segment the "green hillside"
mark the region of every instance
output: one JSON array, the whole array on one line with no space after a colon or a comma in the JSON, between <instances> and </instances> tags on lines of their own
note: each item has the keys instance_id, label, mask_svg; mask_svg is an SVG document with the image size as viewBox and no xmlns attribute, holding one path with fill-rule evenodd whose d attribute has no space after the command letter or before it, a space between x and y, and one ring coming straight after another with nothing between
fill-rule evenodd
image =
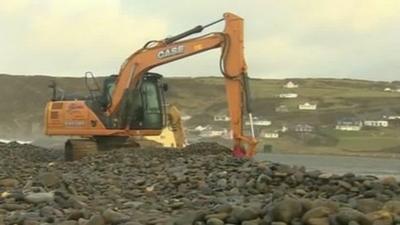
<instances>
[{"instance_id":1,"label":"green hillside","mask_svg":"<svg viewBox=\"0 0 400 225\"><path fill-rule=\"evenodd\" d=\"M307 123L315 127L315 136L301 138L289 133L276 140L261 140L262 144L272 144L274 149L278 151L311 152L327 152L342 151L346 152L359 151L383 151L396 152L396 146L400 146L400 129L396 123L391 123L389 128L381 128L356 132L334 131L334 127L337 119L345 117L376 118L387 112L394 113L400 113L400 92L383 92L385 87L397 88L398 82L377 82L361 80L337 79L290 79L301 87L294 89L287 89L282 86L289 80L265 79L252 79L250 84L253 101L254 115L266 118L272 121L272 126L267 128L268 131L284 125L290 127L298 123ZM51 97L51 92L47 85L54 80L67 92L77 92L88 94L83 78L58 78L46 76L18 76L0 75L0 99L2 103L0 107L0 137L9 138L23 137L32 138L40 136L43 111L46 101ZM223 79L214 77L204 77L200 78L167 78L169 86L168 101L179 106L184 113L194 117L185 124L189 127L197 125L213 124L213 115L226 113L226 100ZM309 102L318 104L318 109L314 111L298 111L298 104ZM293 99L283 99L278 97L279 93L297 93L300 97ZM275 108L281 105L288 106L288 112L276 112ZM221 125L228 127L228 123Z\"/></svg>"}]
</instances>

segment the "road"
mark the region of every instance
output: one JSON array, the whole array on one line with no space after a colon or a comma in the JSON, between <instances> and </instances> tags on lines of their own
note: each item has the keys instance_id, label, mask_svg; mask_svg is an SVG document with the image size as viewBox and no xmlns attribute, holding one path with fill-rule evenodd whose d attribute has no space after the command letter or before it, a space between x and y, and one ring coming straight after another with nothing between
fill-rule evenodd
<instances>
[{"instance_id":1,"label":"road","mask_svg":"<svg viewBox=\"0 0 400 225\"><path fill-rule=\"evenodd\" d=\"M398 179L400 179L400 159L369 158L367 157L339 156L317 155L301 155L283 154L263 153L259 153L256 157L257 160L265 160L287 164L292 165L300 165L304 166L309 170L317 169L326 172L338 174L343 174L349 172L361 175L374 175L379 177L394 176Z\"/></svg>"}]
</instances>

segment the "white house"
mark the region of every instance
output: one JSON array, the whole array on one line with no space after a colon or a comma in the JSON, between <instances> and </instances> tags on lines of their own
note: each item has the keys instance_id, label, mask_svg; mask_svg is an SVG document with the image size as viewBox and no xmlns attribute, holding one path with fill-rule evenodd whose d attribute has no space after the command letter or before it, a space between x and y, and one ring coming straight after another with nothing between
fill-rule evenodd
<instances>
[{"instance_id":1,"label":"white house","mask_svg":"<svg viewBox=\"0 0 400 225\"><path fill-rule=\"evenodd\" d=\"M386 110L386 111L382 113L382 117L380 117L384 120L396 120L400 119L400 115L395 112L388 110Z\"/></svg>"},{"instance_id":2,"label":"white house","mask_svg":"<svg viewBox=\"0 0 400 225\"><path fill-rule=\"evenodd\" d=\"M262 138L274 139L272 138L279 138L279 133L277 132L266 132L260 135Z\"/></svg>"},{"instance_id":3,"label":"white house","mask_svg":"<svg viewBox=\"0 0 400 225\"><path fill-rule=\"evenodd\" d=\"M392 92L393 90L391 88L387 87L383 90L386 92Z\"/></svg>"},{"instance_id":4,"label":"white house","mask_svg":"<svg viewBox=\"0 0 400 225\"><path fill-rule=\"evenodd\" d=\"M202 131L200 134L201 137L222 137L226 135L227 135L228 132L227 129L209 129Z\"/></svg>"},{"instance_id":5,"label":"white house","mask_svg":"<svg viewBox=\"0 0 400 225\"><path fill-rule=\"evenodd\" d=\"M214 121L230 121L230 117L225 115L218 115L214 116Z\"/></svg>"},{"instance_id":6,"label":"white house","mask_svg":"<svg viewBox=\"0 0 400 225\"><path fill-rule=\"evenodd\" d=\"M298 96L298 94L296 93L281 93L283 94L279 94L279 98L297 98Z\"/></svg>"},{"instance_id":7,"label":"white house","mask_svg":"<svg viewBox=\"0 0 400 225\"><path fill-rule=\"evenodd\" d=\"M211 128L210 127L209 125L203 126L200 125L194 128L195 131L200 131L200 132Z\"/></svg>"},{"instance_id":8,"label":"white house","mask_svg":"<svg viewBox=\"0 0 400 225\"><path fill-rule=\"evenodd\" d=\"M192 117L189 115L182 115L181 118L182 121L186 121L191 119Z\"/></svg>"},{"instance_id":9,"label":"white house","mask_svg":"<svg viewBox=\"0 0 400 225\"><path fill-rule=\"evenodd\" d=\"M364 126L375 127L388 127L389 125L388 121L386 120L365 120L364 122Z\"/></svg>"},{"instance_id":10,"label":"white house","mask_svg":"<svg viewBox=\"0 0 400 225\"><path fill-rule=\"evenodd\" d=\"M338 130L349 131L360 131L363 125L362 121L357 119L349 118L343 118L345 119L338 120L336 125L336 129Z\"/></svg>"},{"instance_id":11,"label":"white house","mask_svg":"<svg viewBox=\"0 0 400 225\"><path fill-rule=\"evenodd\" d=\"M384 118L386 118L390 120L396 120L400 119L400 116L396 115L391 115L389 116L384 116Z\"/></svg>"},{"instance_id":12,"label":"white house","mask_svg":"<svg viewBox=\"0 0 400 225\"><path fill-rule=\"evenodd\" d=\"M256 119L253 120L253 125L256 126L270 126L272 122L268 120ZM246 121L245 124L245 125L250 126L250 121Z\"/></svg>"},{"instance_id":13,"label":"white house","mask_svg":"<svg viewBox=\"0 0 400 225\"><path fill-rule=\"evenodd\" d=\"M299 110L316 110L317 108L317 104L312 104L307 102L303 104L299 104L298 106Z\"/></svg>"},{"instance_id":14,"label":"white house","mask_svg":"<svg viewBox=\"0 0 400 225\"><path fill-rule=\"evenodd\" d=\"M262 129L260 133L259 132L259 137L262 138L266 138L270 139L274 138L278 138L280 137L279 130L271 130L269 131L265 129Z\"/></svg>"},{"instance_id":15,"label":"white house","mask_svg":"<svg viewBox=\"0 0 400 225\"><path fill-rule=\"evenodd\" d=\"M297 88L299 87L299 85L294 83L295 82L290 81L288 82L284 85L284 88L290 88L288 89Z\"/></svg>"},{"instance_id":16,"label":"white house","mask_svg":"<svg viewBox=\"0 0 400 225\"><path fill-rule=\"evenodd\" d=\"M294 128L295 132L302 133L309 133L314 131L314 127L308 124L304 123L299 123L301 124L297 124Z\"/></svg>"},{"instance_id":17,"label":"white house","mask_svg":"<svg viewBox=\"0 0 400 225\"><path fill-rule=\"evenodd\" d=\"M281 127L280 132L284 133L289 130L288 127L284 126L282 126L282 129Z\"/></svg>"}]
</instances>

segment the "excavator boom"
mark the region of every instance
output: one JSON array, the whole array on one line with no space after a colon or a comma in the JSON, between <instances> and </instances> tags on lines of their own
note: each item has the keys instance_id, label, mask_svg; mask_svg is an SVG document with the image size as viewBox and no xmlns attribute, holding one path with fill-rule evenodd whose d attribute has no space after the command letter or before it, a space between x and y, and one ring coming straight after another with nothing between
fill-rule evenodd
<instances>
[{"instance_id":1,"label":"excavator boom","mask_svg":"<svg viewBox=\"0 0 400 225\"><path fill-rule=\"evenodd\" d=\"M159 41L150 42L143 48L134 53L125 61L120 70L115 90L112 96L113 102L107 110L108 115L111 115L118 110L125 91L136 86L144 73L155 67L165 64L213 49L218 48L222 49L220 64L221 71L225 79L225 83L228 106L231 119L231 126L233 134L235 154L239 156L243 153L243 143L247 145L246 155L252 157L255 152L256 141L254 135L250 137L243 135L243 110L249 102L247 86L247 66L244 57L243 19L236 15L231 13L225 13L223 19L217 21L225 21L225 28L223 32L215 32L198 37L181 41L177 41L192 34L200 32L206 27L215 23L204 26L198 26L190 30L176 36Z\"/></svg>"}]
</instances>

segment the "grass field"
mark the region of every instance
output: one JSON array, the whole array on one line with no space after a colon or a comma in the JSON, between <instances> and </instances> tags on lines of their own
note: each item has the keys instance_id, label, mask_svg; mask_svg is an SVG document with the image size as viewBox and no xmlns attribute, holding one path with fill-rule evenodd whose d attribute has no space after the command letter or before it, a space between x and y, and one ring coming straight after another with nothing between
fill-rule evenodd
<instances>
[{"instance_id":1,"label":"grass field","mask_svg":"<svg viewBox=\"0 0 400 225\"><path fill-rule=\"evenodd\" d=\"M370 130L362 130L358 132L350 131L339 131L332 129L324 129L315 132L318 133L322 133L338 140L337 144L330 146L318 145L320 146L312 146L305 144L302 140L296 139L285 134L278 139L261 139L261 146L265 144L270 144L276 152L308 153L329 154L363 153L374 153L385 152L385 149L396 148L394 147L400 146L400 130L393 128L380 128L382 129Z\"/></svg>"}]
</instances>

